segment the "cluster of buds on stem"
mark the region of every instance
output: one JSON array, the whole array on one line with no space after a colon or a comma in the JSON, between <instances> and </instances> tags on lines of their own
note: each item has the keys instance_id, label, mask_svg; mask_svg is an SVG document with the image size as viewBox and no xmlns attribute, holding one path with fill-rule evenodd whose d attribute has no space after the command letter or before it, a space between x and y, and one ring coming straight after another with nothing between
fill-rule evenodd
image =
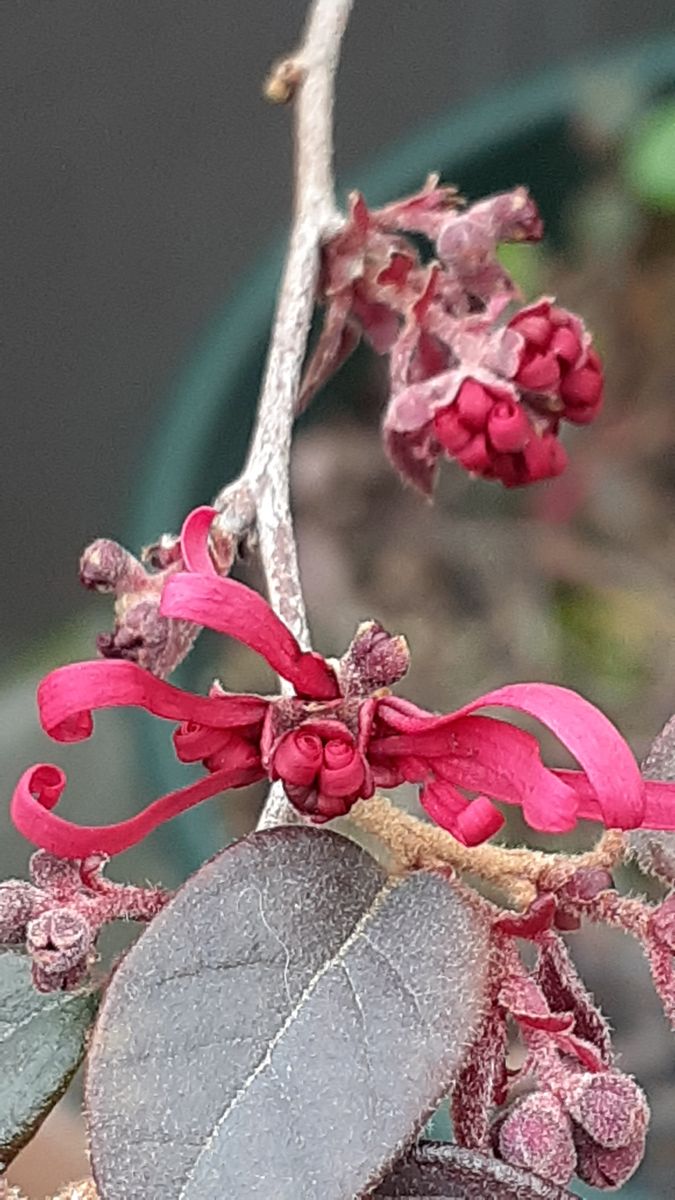
<instances>
[{"instance_id":1,"label":"cluster of buds on stem","mask_svg":"<svg viewBox=\"0 0 675 1200\"><path fill-rule=\"evenodd\" d=\"M169 894L159 888L144 888L113 883L104 877L103 872L107 859L105 855L93 855L84 860L65 861L39 849L31 858L30 867L31 882L12 880L0 884L0 945L25 947L32 960L33 981L38 991L70 990L81 983L96 957L95 945L99 932L105 924L118 919L151 920L163 906Z\"/></svg>"},{"instance_id":2,"label":"cluster of buds on stem","mask_svg":"<svg viewBox=\"0 0 675 1200\"><path fill-rule=\"evenodd\" d=\"M558 934L552 931L550 921L536 927L544 909L536 907L511 929L507 917L495 920L490 1003L483 1025L458 1077L452 1101L456 1140L465 1146L489 1150L513 1165L525 1168L565 1187L574 1174L596 1188L614 1188L626 1182L642 1160L649 1113L645 1097L633 1079L615 1068L608 1024L581 981ZM507 1018L517 1025L526 1057L517 1071L506 1070ZM526 971L512 939L531 938L537 946L537 962L531 975Z\"/></svg>"},{"instance_id":3,"label":"cluster of buds on stem","mask_svg":"<svg viewBox=\"0 0 675 1200\"><path fill-rule=\"evenodd\" d=\"M475 475L514 487L556 476L564 470L567 458L559 439L562 421L586 425L598 414L602 401L602 368L581 319L545 298L519 310L517 289L496 255L500 242L539 241L543 227L535 205L524 189L494 196L464 209L453 188L440 187L432 175L421 192L377 211L369 210L360 194L353 195L346 225L324 246L320 291L325 310L323 331L306 369L301 400L303 406L364 337L377 352L390 355L390 399L384 420L385 445L392 462L405 479L429 495L439 459L444 454ZM433 246L435 258L425 264L410 234L421 235Z\"/></svg>"}]
</instances>

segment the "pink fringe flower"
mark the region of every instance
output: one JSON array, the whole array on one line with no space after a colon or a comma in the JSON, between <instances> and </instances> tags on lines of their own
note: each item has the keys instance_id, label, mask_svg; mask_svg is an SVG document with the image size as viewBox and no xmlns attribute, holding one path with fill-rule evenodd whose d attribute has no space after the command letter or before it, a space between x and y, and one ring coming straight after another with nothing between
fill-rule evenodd
<instances>
[{"instance_id":1,"label":"pink fringe flower","mask_svg":"<svg viewBox=\"0 0 675 1200\"><path fill-rule=\"evenodd\" d=\"M562 687L542 683L514 684L485 694L450 715L437 716L389 692L407 670L408 654L404 639L393 638L373 622L361 626L343 659L335 665L301 647L262 597L240 583L218 576L206 558L207 521L200 522L202 550L197 543L188 554L194 570L174 573L165 582L159 610L162 617L216 630L254 649L295 691L290 697L228 694L216 683L207 697L194 695L157 678L134 662L122 660L75 663L51 671L38 688L38 708L43 729L58 742L77 742L92 735L94 710L133 705L177 724L173 742L180 762L202 762L206 772L198 781L158 799L129 820L102 827L77 827L53 812L66 784L62 771L42 763L24 772L12 799L12 818L28 840L59 857L81 859L92 853L116 854L139 841L158 825L206 798L260 779L281 780L291 803L311 821L322 822L347 813L356 800L409 781L420 785L420 800L431 818L468 846L480 843L498 831L504 819L496 803L517 804L531 828L551 833L568 832L580 817L600 821L607 827L675 829L675 785L643 781L631 750L607 718L583 698ZM510 709L537 719L557 736L580 764L580 771L546 769L535 737L499 718L477 714L484 708Z\"/></svg>"}]
</instances>

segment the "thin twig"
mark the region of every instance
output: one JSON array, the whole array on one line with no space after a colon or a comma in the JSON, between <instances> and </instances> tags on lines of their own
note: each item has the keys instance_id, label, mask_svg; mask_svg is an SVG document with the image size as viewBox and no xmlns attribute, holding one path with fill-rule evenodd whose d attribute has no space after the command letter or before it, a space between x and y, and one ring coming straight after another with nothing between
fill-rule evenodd
<instances>
[{"instance_id":1,"label":"thin twig","mask_svg":"<svg viewBox=\"0 0 675 1200\"><path fill-rule=\"evenodd\" d=\"M341 219L335 205L333 171L333 95L339 48L353 0L313 0L301 49L276 69L287 80L290 66L298 82L294 97L296 146L294 215L287 260L278 300L256 425L246 465L240 479L223 490L214 502L221 513L215 523L215 532L240 533L254 524L270 603L303 646L309 647L309 635L298 565L289 494L289 469L291 438L303 364L314 305L322 238L338 229ZM298 816L278 787L272 789L259 826L297 822Z\"/></svg>"}]
</instances>

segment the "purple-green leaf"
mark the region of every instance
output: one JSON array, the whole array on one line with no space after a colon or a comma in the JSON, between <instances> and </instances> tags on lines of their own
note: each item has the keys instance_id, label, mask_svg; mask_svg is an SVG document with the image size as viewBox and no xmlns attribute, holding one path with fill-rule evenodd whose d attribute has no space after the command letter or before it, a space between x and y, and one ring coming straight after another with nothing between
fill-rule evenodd
<instances>
[{"instance_id":1,"label":"purple-green leaf","mask_svg":"<svg viewBox=\"0 0 675 1200\"><path fill-rule=\"evenodd\" d=\"M447 1143L428 1143L420 1146L398 1163L387 1177L372 1194L373 1200L489 1200L570 1200L570 1193L530 1172L514 1167L485 1154Z\"/></svg>"},{"instance_id":2,"label":"purple-green leaf","mask_svg":"<svg viewBox=\"0 0 675 1200\"><path fill-rule=\"evenodd\" d=\"M65 1091L84 1054L87 1034L94 1018L99 998L90 992L41 994L32 984L30 960L22 953L7 950L0 954L0 1175L22 1147L28 1141Z\"/></svg>"},{"instance_id":3,"label":"purple-green leaf","mask_svg":"<svg viewBox=\"0 0 675 1200\"><path fill-rule=\"evenodd\" d=\"M195 874L142 935L113 976L97 1025L88 1066L87 1101L93 1169L103 1200L146 1200L150 1194L168 1200L297 1200L301 1196L349 1200L377 1181L414 1138L451 1084L476 1025L484 998L488 929L444 874L424 872L392 878L357 845L331 832L295 827L257 833L228 848Z\"/></svg>"}]
</instances>

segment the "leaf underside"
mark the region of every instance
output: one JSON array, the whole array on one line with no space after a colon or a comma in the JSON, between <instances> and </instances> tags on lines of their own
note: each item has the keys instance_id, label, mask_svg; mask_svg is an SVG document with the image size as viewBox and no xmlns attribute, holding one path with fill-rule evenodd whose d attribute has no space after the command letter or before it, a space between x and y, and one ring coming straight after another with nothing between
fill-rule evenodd
<instances>
[{"instance_id":1,"label":"leaf underside","mask_svg":"<svg viewBox=\"0 0 675 1200\"><path fill-rule=\"evenodd\" d=\"M331 832L295 827L259 832L226 849L193 877L148 928L118 968L104 1001L88 1060L87 1101L93 1169L103 1200L223 1200L297 1200L301 1196L351 1200L379 1179L417 1133L451 1083L480 1014L484 995L488 930L443 875L423 872L391 879L363 849Z\"/></svg>"},{"instance_id":2,"label":"leaf underside","mask_svg":"<svg viewBox=\"0 0 675 1200\"><path fill-rule=\"evenodd\" d=\"M428 1143L420 1146L398 1164L378 1188L372 1194L373 1200L488 1200L570 1200L571 1194L531 1173L514 1167L479 1152L446 1143Z\"/></svg>"},{"instance_id":3,"label":"leaf underside","mask_svg":"<svg viewBox=\"0 0 675 1200\"><path fill-rule=\"evenodd\" d=\"M32 983L30 960L23 954L8 950L0 954L0 1172L4 1169L31 1137L66 1089L84 1054L87 1034L95 1015L98 999L93 993L56 993L45 995L36 991Z\"/></svg>"}]
</instances>

